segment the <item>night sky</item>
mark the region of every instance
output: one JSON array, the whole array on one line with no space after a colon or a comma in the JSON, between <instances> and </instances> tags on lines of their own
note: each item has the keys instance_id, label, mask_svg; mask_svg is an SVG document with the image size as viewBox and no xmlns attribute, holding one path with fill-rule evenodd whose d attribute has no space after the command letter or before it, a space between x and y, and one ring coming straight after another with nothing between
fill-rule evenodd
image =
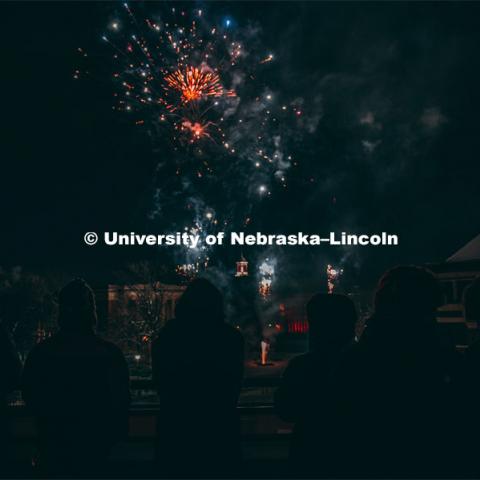
<instances>
[{"instance_id":1,"label":"night sky","mask_svg":"<svg viewBox=\"0 0 480 480\"><path fill-rule=\"evenodd\" d=\"M323 232L332 230L359 233L386 231L400 235L399 247L359 249L353 251L288 249L278 253L283 262L310 268L327 260L343 263L361 283L370 281L385 269L398 263L441 262L479 233L478 120L480 108L479 3L411 3L217 2L191 4L186 8L200 7L216 18L228 15L239 29L252 22L261 27L261 41L277 57L268 79L272 87L290 98L303 95L313 111L311 131L300 138L297 170L288 171L289 186L255 205L253 230L283 233L298 231ZM112 268L122 262L154 255L154 251L84 246L82 237L86 231L163 231L162 219L150 220L156 163L168 161L168 151L152 147L150 137L112 109L114 87L106 74L111 56L101 41L102 30L118 7L118 3L14 2L0 4L2 23L2 161L0 265L52 268L94 273ZM77 47L86 48L94 64L106 66L77 82L71 76L78 63ZM154 12L158 5L151 1L146 8ZM229 255L237 258L238 250Z\"/></svg>"}]
</instances>

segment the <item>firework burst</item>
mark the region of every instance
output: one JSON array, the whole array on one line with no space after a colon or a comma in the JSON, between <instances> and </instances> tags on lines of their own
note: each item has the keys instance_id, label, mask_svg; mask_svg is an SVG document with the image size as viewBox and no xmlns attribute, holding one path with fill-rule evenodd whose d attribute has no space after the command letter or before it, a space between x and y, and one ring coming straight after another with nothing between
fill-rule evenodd
<instances>
[{"instance_id":1,"label":"firework burst","mask_svg":"<svg viewBox=\"0 0 480 480\"><path fill-rule=\"evenodd\" d=\"M117 88L115 94L115 110L129 114L135 124L147 129L154 143L161 143L170 138L175 152L174 161L180 164L182 175L194 175L199 178L222 174L222 161L228 160L229 170L233 166L237 178L249 178L248 193L257 200L271 190L266 184L277 183L286 187L286 172L293 163L292 155L286 150L285 122L296 122L300 110L295 101L280 104L278 95L259 79L274 61L274 54L263 49L254 28L236 28L230 18L210 23L202 10L186 11L161 7L156 17L140 13L141 7L132 8L125 3L115 19L111 22L102 38L112 48L114 65L113 79ZM193 147L183 152L200 159L193 171L186 168L181 147ZM75 70L75 77L80 78L80 70Z\"/></svg>"},{"instance_id":2,"label":"firework burst","mask_svg":"<svg viewBox=\"0 0 480 480\"><path fill-rule=\"evenodd\" d=\"M228 44L225 32L218 28L210 27L202 17L202 11L182 12L178 15L174 8L162 14L162 20L156 20L137 14L125 3L126 21L112 23L111 33L102 37L114 50L114 60L116 67L113 77L118 86L116 109L140 116L142 124L155 131L162 124L169 128L174 141L184 145L201 138L223 144L226 137L222 124L225 120L225 111L232 107L232 99L236 97L234 82L236 62L241 57L241 48L235 42ZM206 124L211 129L206 135Z\"/></svg>"},{"instance_id":3,"label":"firework burst","mask_svg":"<svg viewBox=\"0 0 480 480\"><path fill-rule=\"evenodd\" d=\"M190 102L197 101L206 96L220 97L223 93L223 89L220 83L220 79L217 73L213 72L203 72L196 67L188 66L185 70L177 69L176 71L165 76L165 80L168 86L173 89L181 92L182 102L186 103Z\"/></svg>"},{"instance_id":4,"label":"firework burst","mask_svg":"<svg viewBox=\"0 0 480 480\"><path fill-rule=\"evenodd\" d=\"M202 10L166 9L165 4L155 4L158 11L153 15L148 1L144 6L123 4L101 38L112 52L115 110L124 114L127 120L148 134L154 152L160 152L154 178L154 199L150 219L161 219L163 229L178 228L186 224L198 223L213 231L243 228L255 224L255 204L269 200L275 190L287 188L289 170L297 164L290 150L302 141L298 133L305 123L302 98L283 102L281 94L269 85L265 78L277 78L268 71L275 67L276 56L264 47L260 39L261 31L257 25L238 26L232 19L208 19ZM74 71L74 78L85 78L84 72L79 68ZM213 220L205 216L209 210L216 212ZM84 49L78 49L82 59L86 55Z\"/></svg>"}]
</instances>

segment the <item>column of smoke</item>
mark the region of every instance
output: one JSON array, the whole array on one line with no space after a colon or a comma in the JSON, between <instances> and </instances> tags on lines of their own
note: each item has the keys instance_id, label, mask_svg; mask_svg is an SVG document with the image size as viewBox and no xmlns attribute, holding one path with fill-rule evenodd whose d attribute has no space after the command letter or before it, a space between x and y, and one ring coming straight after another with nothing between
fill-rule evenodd
<instances>
[{"instance_id":1,"label":"column of smoke","mask_svg":"<svg viewBox=\"0 0 480 480\"><path fill-rule=\"evenodd\" d=\"M272 289L272 283L275 272L274 263L267 258L259 265L259 274L260 278L259 283L259 293L262 298L266 300L270 297Z\"/></svg>"},{"instance_id":2,"label":"column of smoke","mask_svg":"<svg viewBox=\"0 0 480 480\"><path fill-rule=\"evenodd\" d=\"M279 306L274 293L274 284L277 261L276 257L267 257L262 260L259 259L258 276L258 290L260 302L259 304L260 318L262 330L262 337L260 342L261 358L261 365L267 365L268 361L268 356L271 344L275 341L276 337L279 332L277 322L275 318L279 311Z\"/></svg>"},{"instance_id":3,"label":"column of smoke","mask_svg":"<svg viewBox=\"0 0 480 480\"><path fill-rule=\"evenodd\" d=\"M196 248L182 247L177 250L176 261L176 273L188 281L193 279L206 270L209 265L211 248L206 245L203 239L207 234L215 232L218 224L215 210L207 206L200 198L191 195L187 200L189 209L192 213L192 221L183 227L183 231L194 235L199 234L202 238L200 245Z\"/></svg>"},{"instance_id":4,"label":"column of smoke","mask_svg":"<svg viewBox=\"0 0 480 480\"><path fill-rule=\"evenodd\" d=\"M327 290L329 294L333 294L334 292L335 287L340 276L343 272L343 269L339 269L334 267L330 264L328 264L327 267L326 271L327 275Z\"/></svg>"},{"instance_id":5,"label":"column of smoke","mask_svg":"<svg viewBox=\"0 0 480 480\"><path fill-rule=\"evenodd\" d=\"M345 247L342 252L342 256L337 260L336 265L332 265L331 263L327 263L326 271L327 287L327 291L329 294L333 294L339 285L340 279L344 273L344 267L348 267L349 271L360 271L363 262L358 252L351 248Z\"/></svg>"}]
</instances>

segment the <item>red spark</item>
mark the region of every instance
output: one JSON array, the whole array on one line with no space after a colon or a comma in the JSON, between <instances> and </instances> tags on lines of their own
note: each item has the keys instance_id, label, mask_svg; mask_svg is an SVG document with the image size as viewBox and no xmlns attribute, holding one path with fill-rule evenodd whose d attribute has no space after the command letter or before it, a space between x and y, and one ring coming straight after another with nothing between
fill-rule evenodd
<instances>
[{"instance_id":1,"label":"red spark","mask_svg":"<svg viewBox=\"0 0 480 480\"><path fill-rule=\"evenodd\" d=\"M198 140L201 138L206 137L211 138L207 130L207 129L211 122L204 124L197 122L193 122L187 119L184 119L181 125L181 129L190 131L192 134L192 141Z\"/></svg>"}]
</instances>

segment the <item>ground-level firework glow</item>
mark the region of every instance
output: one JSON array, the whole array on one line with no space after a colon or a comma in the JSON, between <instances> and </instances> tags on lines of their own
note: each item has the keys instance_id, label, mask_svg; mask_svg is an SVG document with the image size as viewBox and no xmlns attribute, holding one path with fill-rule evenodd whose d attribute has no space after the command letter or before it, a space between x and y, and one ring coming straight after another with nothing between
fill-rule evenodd
<instances>
[{"instance_id":1,"label":"ground-level firework glow","mask_svg":"<svg viewBox=\"0 0 480 480\"><path fill-rule=\"evenodd\" d=\"M260 363L264 366L267 365L268 359L268 355L270 347L270 344L264 338L261 342L261 359Z\"/></svg>"}]
</instances>

